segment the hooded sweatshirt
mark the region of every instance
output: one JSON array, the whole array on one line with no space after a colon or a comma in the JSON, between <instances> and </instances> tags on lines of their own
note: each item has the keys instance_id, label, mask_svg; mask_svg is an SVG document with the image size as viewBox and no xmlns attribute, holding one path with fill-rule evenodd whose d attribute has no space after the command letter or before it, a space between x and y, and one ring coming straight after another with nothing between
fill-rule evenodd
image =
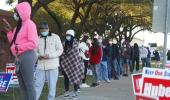
<instances>
[{"instance_id":1,"label":"hooded sweatshirt","mask_svg":"<svg viewBox=\"0 0 170 100\"><path fill-rule=\"evenodd\" d=\"M30 19L31 13L31 7L28 2L23 2L19 4L16 7L16 9L22 21L22 25L17 35L17 37L15 43L12 44L11 49L13 55L16 56L17 52L18 54L19 55L29 50L33 50L33 49L37 48L38 44L38 36L36 26L32 20ZM7 36L10 43L11 43L12 40L14 36L16 28L15 27L12 33L11 31L7 33ZM17 45L18 51L18 53L15 48L16 48L16 44Z\"/></svg>"}]
</instances>

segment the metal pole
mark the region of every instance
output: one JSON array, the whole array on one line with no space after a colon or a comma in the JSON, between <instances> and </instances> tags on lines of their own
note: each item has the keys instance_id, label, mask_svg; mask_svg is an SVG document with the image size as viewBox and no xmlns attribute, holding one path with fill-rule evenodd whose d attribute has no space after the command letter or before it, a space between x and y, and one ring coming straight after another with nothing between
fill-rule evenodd
<instances>
[{"instance_id":1,"label":"metal pole","mask_svg":"<svg viewBox=\"0 0 170 100\"><path fill-rule=\"evenodd\" d=\"M166 57L167 53L166 55L167 51L167 41L168 31L169 23L168 23L170 15L169 17L168 14L170 0L166 0L166 13L164 14L166 14L165 18L166 16L165 20L166 26L165 24L165 29L164 40L164 44L163 57L163 68L165 68L165 66L167 59L167 55Z\"/></svg>"}]
</instances>

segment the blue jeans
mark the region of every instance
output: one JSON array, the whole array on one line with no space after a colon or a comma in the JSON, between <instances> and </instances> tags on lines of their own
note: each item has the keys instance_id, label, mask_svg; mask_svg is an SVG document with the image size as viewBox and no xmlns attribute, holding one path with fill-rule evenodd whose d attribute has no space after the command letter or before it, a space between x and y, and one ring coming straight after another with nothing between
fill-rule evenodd
<instances>
[{"instance_id":1,"label":"blue jeans","mask_svg":"<svg viewBox=\"0 0 170 100\"><path fill-rule=\"evenodd\" d=\"M117 59L115 59L111 62L113 62L114 71L113 69L114 73L113 71L114 75L114 79L116 79L118 75L118 63Z\"/></svg>"},{"instance_id":2,"label":"blue jeans","mask_svg":"<svg viewBox=\"0 0 170 100\"><path fill-rule=\"evenodd\" d=\"M111 77L111 61L112 63L111 58L109 58L107 59L107 63L108 67L107 65L108 75L109 80Z\"/></svg>"},{"instance_id":3,"label":"blue jeans","mask_svg":"<svg viewBox=\"0 0 170 100\"><path fill-rule=\"evenodd\" d=\"M108 77L107 63L107 61L101 61L99 65L98 66L98 81L100 81L104 79L105 81L109 80Z\"/></svg>"},{"instance_id":4,"label":"blue jeans","mask_svg":"<svg viewBox=\"0 0 170 100\"><path fill-rule=\"evenodd\" d=\"M123 74L123 68L124 60L125 59L121 58L119 60L119 75L122 76Z\"/></svg>"},{"instance_id":5,"label":"blue jeans","mask_svg":"<svg viewBox=\"0 0 170 100\"><path fill-rule=\"evenodd\" d=\"M124 63L126 66L124 68L124 74L128 74L128 68L130 65L130 60L128 59L124 59Z\"/></svg>"},{"instance_id":6,"label":"blue jeans","mask_svg":"<svg viewBox=\"0 0 170 100\"><path fill-rule=\"evenodd\" d=\"M130 70L131 73L133 73L133 62L130 58L129 62Z\"/></svg>"}]
</instances>

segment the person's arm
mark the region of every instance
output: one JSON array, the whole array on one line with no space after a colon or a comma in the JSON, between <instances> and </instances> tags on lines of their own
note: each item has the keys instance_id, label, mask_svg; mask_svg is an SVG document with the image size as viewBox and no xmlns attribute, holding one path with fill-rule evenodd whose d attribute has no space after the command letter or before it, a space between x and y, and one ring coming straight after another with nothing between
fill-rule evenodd
<instances>
[{"instance_id":1,"label":"person's arm","mask_svg":"<svg viewBox=\"0 0 170 100\"><path fill-rule=\"evenodd\" d=\"M28 39L27 37L28 41L25 43L17 45L19 52L22 51L31 50L37 47L38 45L38 36L36 27L34 23L30 23L29 25L28 23L27 30Z\"/></svg>"},{"instance_id":2,"label":"person's arm","mask_svg":"<svg viewBox=\"0 0 170 100\"><path fill-rule=\"evenodd\" d=\"M63 47L60 39L59 36L56 36L55 45L56 51L49 54L49 58L54 59L52 58L56 58L62 55L63 51Z\"/></svg>"},{"instance_id":3,"label":"person's arm","mask_svg":"<svg viewBox=\"0 0 170 100\"><path fill-rule=\"evenodd\" d=\"M7 32L7 37L9 42L11 43L13 38L13 34L12 31L8 31L10 32Z\"/></svg>"},{"instance_id":4,"label":"person's arm","mask_svg":"<svg viewBox=\"0 0 170 100\"><path fill-rule=\"evenodd\" d=\"M99 51L98 56L101 60L102 58L102 49L103 48L99 47Z\"/></svg>"}]
</instances>

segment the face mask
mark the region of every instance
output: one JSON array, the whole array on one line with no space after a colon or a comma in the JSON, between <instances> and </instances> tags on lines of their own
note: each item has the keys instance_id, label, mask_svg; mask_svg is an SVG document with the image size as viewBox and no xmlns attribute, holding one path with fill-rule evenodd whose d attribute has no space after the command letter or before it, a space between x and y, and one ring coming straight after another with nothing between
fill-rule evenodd
<instances>
[{"instance_id":1,"label":"face mask","mask_svg":"<svg viewBox=\"0 0 170 100\"><path fill-rule=\"evenodd\" d=\"M17 13L14 13L13 18L14 16L14 20L19 21L19 17L18 17Z\"/></svg>"},{"instance_id":2,"label":"face mask","mask_svg":"<svg viewBox=\"0 0 170 100\"><path fill-rule=\"evenodd\" d=\"M41 35L45 37L48 36L48 32L41 32Z\"/></svg>"},{"instance_id":3,"label":"face mask","mask_svg":"<svg viewBox=\"0 0 170 100\"><path fill-rule=\"evenodd\" d=\"M66 40L71 41L71 36L66 36Z\"/></svg>"},{"instance_id":4,"label":"face mask","mask_svg":"<svg viewBox=\"0 0 170 100\"><path fill-rule=\"evenodd\" d=\"M109 41L109 44L112 44L112 41Z\"/></svg>"},{"instance_id":5,"label":"face mask","mask_svg":"<svg viewBox=\"0 0 170 100\"><path fill-rule=\"evenodd\" d=\"M103 48L106 48L105 44L104 46L103 44Z\"/></svg>"},{"instance_id":6,"label":"face mask","mask_svg":"<svg viewBox=\"0 0 170 100\"><path fill-rule=\"evenodd\" d=\"M98 42L101 43L102 43L102 39L99 39Z\"/></svg>"}]
</instances>

